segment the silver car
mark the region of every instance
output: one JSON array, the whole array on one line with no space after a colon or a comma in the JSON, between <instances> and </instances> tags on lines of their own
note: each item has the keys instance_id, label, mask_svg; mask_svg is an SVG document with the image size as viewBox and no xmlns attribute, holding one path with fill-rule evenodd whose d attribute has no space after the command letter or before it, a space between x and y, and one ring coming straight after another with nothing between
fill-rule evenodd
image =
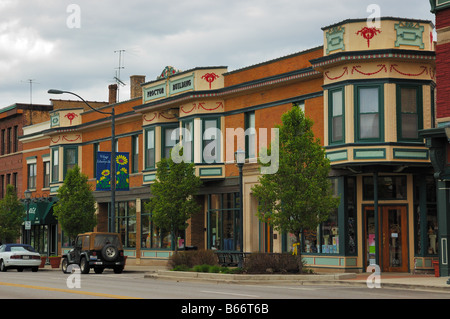
<instances>
[{"instance_id":1,"label":"silver car","mask_svg":"<svg viewBox=\"0 0 450 319\"><path fill-rule=\"evenodd\" d=\"M10 269L16 269L20 272L27 268L31 268L33 272L37 272L41 261L40 254L34 250L32 246L24 244L4 244L0 246L0 271L4 272Z\"/></svg>"}]
</instances>

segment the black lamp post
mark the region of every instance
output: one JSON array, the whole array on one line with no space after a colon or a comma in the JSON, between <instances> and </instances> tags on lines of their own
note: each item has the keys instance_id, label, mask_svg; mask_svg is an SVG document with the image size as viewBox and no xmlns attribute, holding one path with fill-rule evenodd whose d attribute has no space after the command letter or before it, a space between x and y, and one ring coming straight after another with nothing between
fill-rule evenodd
<instances>
[{"instance_id":1,"label":"black lamp post","mask_svg":"<svg viewBox=\"0 0 450 319\"><path fill-rule=\"evenodd\" d=\"M63 93L71 94L77 97L85 103L88 107L97 112L103 114L111 115L111 222L110 226L113 233L115 230L115 200L116 178L116 171L115 160L116 156L115 143L115 111L113 105L111 108L111 112L105 112L98 110L94 108L86 101L82 97L75 93L69 91L65 91L53 89L48 90L48 94L65 94Z\"/></svg>"},{"instance_id":2,"label":"black lamp post","mask_svg":"<svg viewBox=\"0 0 450 319\"><path fill-rule=\"evenodd\" d=\"M239 232L240 242L240 251L242 254L243 250L243 202L244 204L243 197L243 172L242 172L245 161L245 151L244 151L240 148L235 152L235 156L236 164L239 169L239 184L240 204L240 208L239 212L240 218Z\"/></svg>"},{"instance_id":3,"label":"black lamp post","mask_svg":"<svg viewBox=\"0 0 450 319\"><path fill-rule=\"evenodd\" d=\"M27 205L26 219L25 226L26 233L25 244L30 244L30 226L31 228L29 217L29 209L32 193L31 191L27 189L24 193L25 198Z\"/></svg>"}]
</instances>

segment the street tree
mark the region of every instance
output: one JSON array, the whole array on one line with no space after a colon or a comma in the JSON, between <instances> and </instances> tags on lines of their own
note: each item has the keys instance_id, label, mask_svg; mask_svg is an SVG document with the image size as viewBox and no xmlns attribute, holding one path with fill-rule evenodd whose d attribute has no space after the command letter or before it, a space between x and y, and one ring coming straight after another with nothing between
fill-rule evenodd
<instances>
[{"instance_id":1,"label":"street tree","mask_svg":"<svg viewBox=\"0 0 450 319\"><path fill-rule=\"evenodd\" d=\"M13 242L19 238L21 230L22 225L24 221L25 214L24 207L19 200L15 190L14 186L9 184L6 189L6 194L4 198L0 200L0 242Z\"/></svg>"},{"instance_id":2,"label":"street tree","mask_svg":"<svg viewBox=\"0 0 450 319\"><path fill-rule=\"evenodd\" d=\"M193 214L198 213L201 207L197 202L195 197L202 183L199 177L195 175L195 167L193 163L188 163L184 161L175 161L170 158L164 158L157 163L156 180L151 186L151 196L150 201L145 204L145 210L151 214L151 220L160 231L170 231L174 242L188 226L187 222ZM178 249L178 244L175 242L175 253Z\"/></svg>"},{"instance_id":3,"label":"street tree","mask_svg":"<svg viewBox=\"0 0 450 319\"><path fill-rule=\"evenodd\" d=\"M315 230L320 223L327 220L329 214L339 206L339 198L333 197L331 183L329 179L330 165L329 161L326 157L324 148L320 145L320 141L315 138L312 130L313 122L307 118L299 107L295 106L282 116L282 124L275 127L279 129L278 145L270 145L266 153L270 153L274 147L278 147L279 155L278 169L275 173L261 175L258 183L252 188L253 194L258 200L258 214L259 219L272 225L277 230L295 235L296 243L300 244L300 235L303 230ZM270 165L262 159L258 162L261 166Z\"/></svg>"},{"instance_id":4,"label":"street tree","mask_svg":"<svg viewBox=\"0 0 450 319\"><path fill-rule=\"evenodd\" d=\"M74 168L68 171L63 184L58 190L58 201L54 206L54 213L64 232L71 238L75 238L76 235L83 232L92 231L97 224L97 219L95 213L95 200L92 191L91 186L88 182L88 177L80 171L79 167L75 164Z\"/></svg>"}]
</instances>

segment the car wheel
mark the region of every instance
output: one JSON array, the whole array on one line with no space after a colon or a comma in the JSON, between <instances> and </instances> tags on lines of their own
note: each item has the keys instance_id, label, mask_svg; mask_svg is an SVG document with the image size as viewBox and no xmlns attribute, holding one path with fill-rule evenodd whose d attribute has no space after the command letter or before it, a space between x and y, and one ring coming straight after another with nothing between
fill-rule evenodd
<instances>
[{"instance_id":1,"label":"car wheel","mask_svg":"<svg viewBox=\"0 0 450 319\"><path fill-rule=\"evenodd\" d=\"M68 273L68 262L67 258L63 258L61 264L61 269L63 273Z\"/></svg>"},{"instance_id":2,"label":"car wheel","mask_svg":"<svg viewBox=\"0 0 450 319\"><path fill-rule=\"evenodd\" d=\"M7 267L5 265L3 260L0 260L0 270L1 272L5 272L7 271Z\"/></svg>"},{"instance_id":3,"label":"car wheel","mask_svg":"<svg viewBox=\"0 0 450 319\"><path fill-rule=\"evenodd\" d=\"M116 260L117 257L119 252L117 247L111 244L108 244L104 246L102 250L102 255L104 259L108 261L112 261Z\"/></svg>"},{"instance_id":4,"label":"car wheel","mask_svg":"<svg viewBox=\"0 0 450 319\"><path fill-rule=\"evenodd\" d=\"M37 272L38 271L38 267L33 267L32 270L32 272Z\"/></svg>"},{"instance_id":5,"label":"car wheel","mask_svg":"<svg viewBox=\"0 0 450 319\"><path fill-rule=\"evenodd\" d=\"M90 268L87 260L84 256L82 259L81 257L80 266L80 270L82 274L88 274L90 270Z\"/></svg>"}]
</instances>

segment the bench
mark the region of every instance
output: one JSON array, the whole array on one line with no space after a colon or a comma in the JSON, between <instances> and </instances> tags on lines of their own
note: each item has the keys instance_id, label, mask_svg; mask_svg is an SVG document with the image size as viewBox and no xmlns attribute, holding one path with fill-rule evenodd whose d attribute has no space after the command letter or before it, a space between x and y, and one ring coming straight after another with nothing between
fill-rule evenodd
<instances>
[{"instance_id":1,"label":"bench","mask_svg":"<svg viewBox=\"0 0 450 319\"><path fill-rule=\"evenodd\" d=\"M242 267L242 265L245 259L250 253L237 252L233 252L222 251L218 252L215 252L218 258L220 266L231 267Z\"/></svg>"}]
</instances>

